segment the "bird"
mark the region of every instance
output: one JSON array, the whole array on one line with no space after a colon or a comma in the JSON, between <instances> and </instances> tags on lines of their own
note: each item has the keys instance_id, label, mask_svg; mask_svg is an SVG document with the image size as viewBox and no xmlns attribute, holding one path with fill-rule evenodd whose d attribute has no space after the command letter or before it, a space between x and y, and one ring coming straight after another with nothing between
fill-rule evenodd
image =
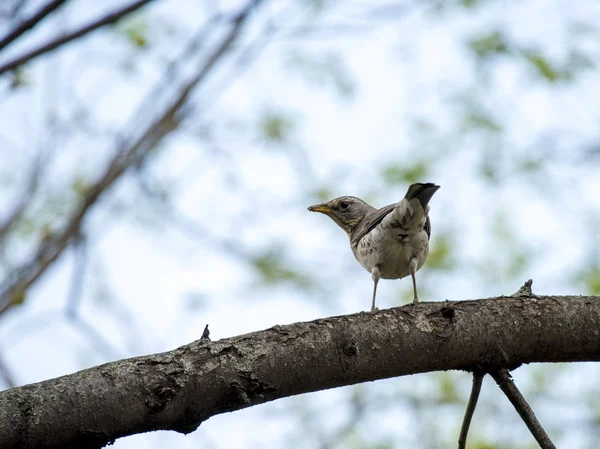
<instances>
[{"instance_id":1,"label":"bird","mask_svg":"<svg viewBox=\"0 0 600 449\"><path fill-rule=\"evenodd\" d=\"M330 201L308 207L309 211L325 214L347 233L352 251L358 262L370 273L374 284L371 311L376 311L375 302L378 283L380 279L402 279L410 274L412 278L414 298L413 303L419 302L415 274L424 264L429 252L429 242L431 234L431 222L428 214L430 209L428 204L434 194L440 187L433 183L415 183L410 185L404 198L396 203L377 209L359 198L351 196L341 196Z\"/></svg>"}]
</instances>

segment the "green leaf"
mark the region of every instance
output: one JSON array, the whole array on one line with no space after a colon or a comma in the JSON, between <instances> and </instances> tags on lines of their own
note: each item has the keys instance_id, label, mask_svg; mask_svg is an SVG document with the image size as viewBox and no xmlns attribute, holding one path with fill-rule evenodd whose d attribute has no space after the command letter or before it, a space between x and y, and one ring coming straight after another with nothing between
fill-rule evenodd
<instances>
[{"instance_id":1,"label":"green leaf","mask_svg":"<svg viewBox=\"0 0 600 449\"><path fill-rule=\"evenodd\" d=\"M27 86L31 84L31 80L29 74L24 65L21 65L10 71L11 80L10 85L11 89L15 89L21 87Z\"/></svg>"},{"instance_id":2,"label":"green leaf","mask_svg":"<svg viewBox=\"0 0 600 449\"><path fill-rule=\"evenodd\" d=\"M520 161L516 164L517 169L523 172L530 174L538 171L542 169L543 165L541 160L532 158L527 158Z\"/></svg>"},{"instance_id":3,"label":"green leaf","mask_svg":"<svg viewBox=\"0 0 600 449\"><path fill-rule=\"evenodd\" d=\"M14 224L12 228L16 234L22 237L30 237L35 234L38 230L39 224L33 217L24 216L17 220Z\"/></svg>"},{"instance_id":4,"label":"green leaf","mask_svg":"<svg viewBox=\"0 0 600 449\"><path fill-rule=\"evenodd\" d=\"M421 181L428 175L428 166L423 162L418 162L406 167L399 164L390 165L385 167L382 171L382 175L386 183L394 185L395 184L410 184Z\"/></svg>"},{"instance_id":5,"label":"green leaf","mask_svg":"<svg viewBox=\"0 0 600 449\"><path fill-rule=\"evenodd\" d=\"M9 307L19 306L23 304L26 300L27 297L25 289L20 288L13 292Z\"/></svg>"},{"instance_id":6,"label":"green leaf","mask_svg":"<svg viewBox=\"0 0 600 449\"><path fill-rule=\"evenodd\" d=\"M323 202L328 201L332 199L334 194L333 193L332 189L328 187L322 187L318 189L311 195L314 195L318 200L319 201Z\"/></svg>"},{"instance_id":7,"label":"green leaf","mask_svg":"<svg viewBox=\"0 0 600 449\"><path fill-rule=\"evenodd\" d=\"M460 403L464 401L464 400L461 396L457 390L457 383L455 378L450 373L446 372L442 372L439 376L439 395L440 401L447 403Z\"/></svg>"},{"instance_id":8,"label":"green leaf","mask_svg":"<svg viewBox=\"0 0 600 449\"><path fill-rule=\"evenodd\" d=\"M427 260L427 269L449 270L454 267L455 262L452 256L454 249L452 245L451 236L448 234L436 235L433 229L432 240L430 247L430 251Z\"/></svg>"},{"instance_id":9,"label":"green leaf","mask_svg":"<svg viewBox=\"0 0 600 449\"><path fill-rule=\"evenodd\" d=\"M479 59L483 59L492 56L504 54L508 54L509 52L508 46L502 33L495 31L494 32L471 40L468 44L469 48L474 52Z\"/></svg>"},{"instance_id":10,"label":"green leaf","mask_svg":"<svg viewBox=\"0 0 600 449\"><path fill-rule=\"evenodd\" d=\"M522 53L526 60L539 76L545 80L553 83L572 80L579 71L593 69L595 65L592 59L578 51L571 51L566 59L566 62L560 65L553 63L544 55L540 51L534 50L526 50Z\"/></svg>"},{"instance_id":11,"label":"green leaf","mask_svg":"<svg viewBox=\"0 0 600 449\"><path fill-rule=\"evenodd\" d=\"M502 165L500 162L496 153L485 148L479 166L479 171L484 180L491 183L496 183L501 179Z\"/></svg>"},{"instance_id":12,"label":"green leaf","mask_svg":"<svg viewBox=\"0 0 600 449\"><path fill-rule=\"evenodd\" d=\"M493 132L498 132L503 131L501 127L490 115L480 111L469 115L464 119L465 127L469 129L474 128L487 130Z\"/></svg>"},{"instance_id":13,"label":"green leaf","mask_svg":"<svg viewBox=\"0 0 600 449\"><path fill-rule=\"evenodd\" d=\"M592 422L595 426L600 428L600 392L596 391L590 391L586 396L586 401L588 404L588 408L591 414Z\"/></svg>"},{"instance_id":14,"label":"green leaf","mask_svg":"<svg viewBox=\"0 0 600 449\"><path fill-rule=\"evenodd\" d=\"M142 21L137 20L137 21L130 22L125 25L124 30L126 36L131 43L135 46L139 48L146 48L148 44L148 27L146 23Z\"/></svg>"},{"instance_id":15,"label":"green leaf","mask_svg":"<svg viewBox=\"0 0 600 449\"><path fill-rule=\"evenodd\" d=\"M593 265L577 276L576 280L584 285L587 291L591 295L600 295L600 266L596 265Z\"/></svg>"},{"instance_id":16,"label":"green leaf","mask_svg":"<svg viewBox=\"0 0 600 449\"><path fill-rule=\"evenodd\" d=\"M275 248L253 258L251 263L255 270L260 276L262 283L270 286L285 282L294 284L299 288L308 289L312 284L311 279L306 275L291 267L285 262L283 252L279 249Z\"/></svg>"},{"instance_id":17,"label":"green leaf","mask_svg":"<svg viewBox=\"0 0 600 449\"><path fill-rule=\"evenodd\" d=\"M283 114L270 111L270 112L265 113L260 122L261 135L268 141L274 142L278 144L282 144L287 141L294 127L294 123L290 118L283 115Z\"/></svg>"},{"instance_id":18,"label":"green leaf","mask_svg":"<svg viewBox=\"0 0 600 449\"><path fill-rule=\"evenodd\" d=\"M89 187L89 183L83 178L78 176L72 181L71 186L74 192L80 196L83 197L88 194Z\"/></svg>"},{"instance_id":19,"label":"green leaf","mask_svg":"<svg viewBox=\"0 0 600 449\"><path fill-rule=\"evenodd\" d=\"M571 74L554 67L552 65L540 52L526 51L524 54L525 58L541 77L552 83L571 78Z\"/></svg>"}]
</instances>

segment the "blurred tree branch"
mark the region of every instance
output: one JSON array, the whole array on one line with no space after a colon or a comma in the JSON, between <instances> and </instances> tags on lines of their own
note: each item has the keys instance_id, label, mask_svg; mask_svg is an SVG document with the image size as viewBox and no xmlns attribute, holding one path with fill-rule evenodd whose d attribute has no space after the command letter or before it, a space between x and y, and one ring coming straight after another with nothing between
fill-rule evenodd
<instances>
[{"instance_id":1,"label":"blurred tree branch","mask_svg":"<svg viewBox=\"0 0 600 449\"><path fill-rule=\"evenodd\" d=\"M65 44L79 38L108 24L114 23L122 18L126 15L132 13L153 0L138 0L124 7L123 7L71 32L56 38L52 39L48 42L24 54L17 57L12 60L0 65L0 74L12 70L25 63L45 53L52 51ZM9 35L6 39L12 37Z\"/></svg>"},{"instance_id":2,"label":"blurred tree branch","mask_svg":"<svg viewBox=\"0 0 600 449\"><path fill-rule=\"evenodd\" d=\"M589 337L600 325L600 297L540 296L536 297L502 297L460 302L428 302L369 313L361 313L275 327L266 330L217 341L202 339L169 352L127 359L99 366L58 378L0 392L0 446L6 449L33 447L44 448L101 447L123 436L154 430L172 430L188 434L211 416L298 394L391 377L444 370L463 370L481 363L500 369L514 369L523 363L600 361L600 339Z\"/></svg>"},{"instance_id":3,"label":"blurred tree branch","mask_svg":"<svg viewBox=\"0 0 600 449\"><path fill-rule=\"evenodd\" d=\"M17 39L26 32L34 27L52 12L64 4L66 0L53 0L43 6L34 14L29 18L23 21L19 24L3 38L0 41L0 50L2 49Z\"/></svg>"},{"instance_id":4,"label":"blurred tree branch","mask_svg":"<svg viewBox=\"0 0 600 449\"><path fill-rule=\"evenodd\" d=\"M14 0L14 2L11 6L8 1L4 1L2 5L5 9L0 10L0 17L5 18L14 19L20 12L25 5L27 0Z\"/></svg>"},{"instance_id":5,"label":"blurred tree branch","mask_svg":"<svg viewBox=\"0 0 600 449\"><path fill-rule=\"evenodd\" d=\"M18 202L0 225L0 247L2 244L4 239L9 232L14 223L21 218L37 189L43 166L46 161L45 153L40 152L33 163L26 185L25 190L22 194Z\"/></svg>"},{"instance_id":6,"label":"blurred tree branch","mask_svg":"<svg viewBox=\"0 0 600 449\"><path fill-rule=\"evenodd\" d=\"M215 46L211 53L188 81L185 82L167 106L160 112L159 116L142 129L138 137L129 142L125 139L107 165L99 179L86 189L80 204L66 221L67 223L62 229L45 234L30 259L17 268L7 277L8 283L0 289L0 315L9 308L11 304L22 301L26 291L54 262L80 232L84 218L92 207L108 189L132 167L140 166L164 138L177 128L181 118L181 112L195 87L204 80L230 48L232 44L238 36L244 24L254 9L261 4L262 0L251 0L230 21L230 29ZM130 133L138 132L137 126L132 129ZM189 57L183 54L182 58Z\"/></svg>"}]
</instances>

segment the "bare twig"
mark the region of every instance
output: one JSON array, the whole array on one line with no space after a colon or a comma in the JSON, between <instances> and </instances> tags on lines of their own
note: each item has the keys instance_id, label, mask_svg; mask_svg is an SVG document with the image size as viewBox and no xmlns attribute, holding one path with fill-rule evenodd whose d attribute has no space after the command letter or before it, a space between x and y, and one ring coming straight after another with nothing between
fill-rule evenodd
<instances>
[{"instance_id":1,"label":"bare twig","mask_svg":"<svg viewBox=\"0 0 600 449\"><path fill-rule=\"evenodd\" d=\"M479 367L473 369L473 381L470 395L464 417L458 442L458 449L465 449L466 445L467 437L470 425L477 403L480 393L485 372Z\"/></svg>"},{"instance_id":2,"label":"bare twig","mask_svg":"<svg viewBox=\"0 0 600 449\"><path fill-rule=\"evenodd\" d=\"M209 326L207 323L202 334L200 338L201 340L203 339L210 340L210 335Z\"/></svg>"},{"instance_id":3,"label":"bare twig","mask_svg":"<svg viewBox=\"0 0 600 449\"><path fill-rule=\"evenodd\" d=\"M228 86L233 83L233 80L237 78L248 69L264 50L271 41L278 28L272 22L279 23L284 22L281 18L285 13L280 13L276 18L268 22L260 33L243 49L239 52L235 60L231 65L227 74L223 76L218 85L211 89L212 96L210 100L213 106L217 103L219 97L226 91Z\"/></svg>"},{"instance_id":4,"label":"bare twig","mask_svg":"<svg viewBox=\"0 0 600 449\"><path fill-rule=\"evenodd\" d=\"M126 15L131 13L153 0L137 0L129 5L117 10L72 32L56 38L47 43L36 48L4 64L0 65L0 74L13 69L43 54L51 51L67 43L83 36L103 26L117 21Z\"/></svg>"},{"instance_id":5,"label":"bare twig","mask_svg":"<svg viewBox=\"0 0 600 449\"><path fill-rule=\"evenodd\" d=\"M425 11L435 5L435 2L424 1L398 4L376 7L369 5L364 10L351 14L344 13L345 19L335 22L304 25L300 25L289 27L279 27L277 38L281 39L314 38L318 39L327 38L339 39L340 36L349 37L355 37L360 36L365 33L371 33L380 29L387 24L394 24L399 20L419 11Z\"/></svg>"},{"instance_id":6,"label":"bare twig","mask_svg":"<svg viewBox=\"0 0 600 449\"><path fill-rule=\"evenodd\" d=\"M46 159L43 152L41 150L33 163L27 184L19 202L14 207L2 223L0 223L0 243L16 221L20 219L34 194L36 192L43 166Z\"/></svg>"},{"instance_id":7,"label":"bare twig","mask_svg":"<svg viewBox=\"0 0 600 449\"><path fill-rule=\"evenodd\" d=\"M38 11L29 18L19 24L3 38L0 41L0 50L1 50L18 38L23 34L34 27L48 15L64 4L66 0L53 0L45 5Z\"/></svg>"},{"instance_id":8,"label":"bare twig","mask_svg":"<svg viewBox=\"0 0 600 449\"><path fill-rule=\"evenodd\" d=\"M229 48L239 34L243 25L255 8L260 4L263 0L251 0L232 20L231 28L197 72L180 90L172 102L157 119L150 123L133 142L123 144L114 156L99 179L89 188L80 205L67 221L67 225L62 229L52 233L44 238L33 257L16 270L11 278L11 283L0 292L0 315L8 308L15 297L20 297L36 281L70 244L73 238L79 234L84 219L88 211L105 192L132 166L139 166L163 138L176 128L178 119L177 115L190 96L195 86L209 74Z\"/></svg>"},{"instance_id":9,"label":"bare twig","mask_svg":"<svg viewBox=\"0 0 600 449\"><path fill-rule=\"evenodd\" d=\"M555 446L542 426L537 419L533 411L512 380L507 369L503 368L501 369L489 369L488 372L494 379L513 405L542 449L555 449Z\"/></svg>"},{"instance_id":10,"label":"bare twig","mask_svg":"<svg viewBox=\"0 0 600 449\"><path fill-rule=\"evenodd\" d=\"M189 63L190 55L198 52L209 39L211 33L216 25L221 24L230 23L230 18L219 15L215 15L210 18L188 41L179 55L170 62L165 70L161 81L157 82L138 106L136 113L133 114L134 120L130 125L130 129L139 126L137 122L143 114L145 112L153 110L159 98L166 89L176 84L178 72L181 66Z\"/></svg>"},{"instance_id":11,"label":"bare twig","mask_svg":"<svg viewBox=\"0 0 600 449\"><path fill-rule=\"evenodd\" d=\"M532 286L533 280L529 279L521 286L517 292L511 295L513 297L533 297L535 296L532 291Z\"/></svg>"}]
</instances>

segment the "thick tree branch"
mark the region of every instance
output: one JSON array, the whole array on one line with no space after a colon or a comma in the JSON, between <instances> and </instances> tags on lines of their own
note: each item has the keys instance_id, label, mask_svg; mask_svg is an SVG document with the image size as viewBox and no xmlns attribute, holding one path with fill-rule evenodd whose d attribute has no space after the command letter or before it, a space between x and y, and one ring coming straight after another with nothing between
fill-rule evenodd
<instances>
[{"instance_id":1,"label":"thick tree branch","mask_svg":"<svg viewBox=\"0 0 600 449\"><path fill-rule=\"evenodd\" d=\"M21 22L0 41L0 50L7 46L26 32L34 27L48 15L64 4L66 0L53 0L44 5L34 14L29 18Z\"/></svg>"},{"instance_id":2,"label":"thick tree branch","mask_svg":"<svg viewBox=\"0 0 600 449\"><path fill-rule=\"evenodd\" d=\"M238 36L244 24L256 7L261 4L263 0L252 0L232 19L229 30L194 74L181 88L160 115L145 128L138 137L131 142L127 142L115 154L98 180L89 187L80 205L68 219L65 227L45 237L32 257L13 273L9 285L0 290L0 315L10 307L15 298L22 298L26 291L58 258L80 232L83 220L88 211L107 190L130 168L139 165L164 138L177 128L178 114L186 103L195 87L210 74Z\"/></svg>"},{"instance_id":3,"label":"thick tree branch","mask_svg":"<svg viewBox=\"0 0 600 449\"><path fill-rule=\"evenodd\" d=\"M510 377L508 370L504 369L499 369L489 370L489 373L494 379L500 388L505 394L513 405L527 426L542 449L557 449L542 426L537 419L533 411L516 386Z\"/></svg>"},{"instance_id":4,"label":"thick tree branch","mask_svg":"<svg viewBox=\"0 0 600 449\"><path fill-rule=\"evenodd\" d=\"M76 30L53 39L46 43L4 64L0 65L0 74L13 69L45 53L47 53L69 42L79 38L108 24L114 23L122 18L126 15L132 13L153 0L137 0L132 3L86 25Z\"/></svg>"},{"instance_id":5,"label":"thick tree branch","mask_svg":"<svg viewBox=\"0 0 600 449\"><path fill-rule=\"evenodd\" d=\"M547 362L600 361L600 297L562 297L547 296L528 299L501 297L475 301L419 303L372 313L361 313L275 327L262 331L217 341L202 339L169 352L118 361L55 379L0 392L0 445L3 449L99 447L123 436L154 430L172 430L188 434L212 416L293 395L402 375L470 367L479 364L514 367L524 363Z\"/></svg>"}]
</instances>

